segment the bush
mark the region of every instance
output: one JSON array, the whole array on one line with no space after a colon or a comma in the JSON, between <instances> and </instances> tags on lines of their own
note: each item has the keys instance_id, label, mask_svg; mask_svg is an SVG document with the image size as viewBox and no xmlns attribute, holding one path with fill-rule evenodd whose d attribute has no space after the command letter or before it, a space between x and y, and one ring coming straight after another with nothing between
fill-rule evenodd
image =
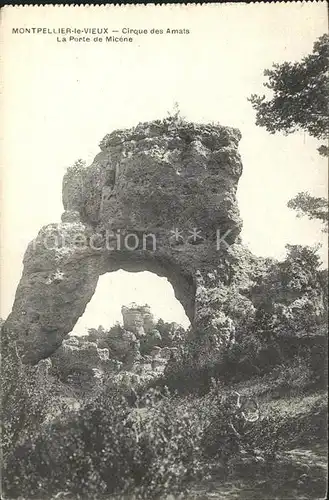
<instances>
[{"instance_id":1,"label":"bush","mask_svg":"<svg viewBox=\"0 0 329 500\"><path fill-rule=\"evenodd\" d=\"M84 160L80 159L79 159L75 161L73 165L68 167L67 172L72 173L80 173L84 170L86 166L86 162Z\"/></svg>"},{"instance_id":2,"label":"bush","mask_svg":"<svg viewBox=\"0 0 329 500\"><path fill-rule=\"evenodd\" d=\"M206 399L212 398L209 402L213 409L209 416L209 423L206 428L203 436L202 445L207 456L219 459L227 474L229 463L233 459L242 454L249 453L254 454L254 446L253 439L249 439L250 432L252 428L257 422L259 418L259 413L258 404L255 398L243 396L234 391L218 391L218 383L215 383Z\"/></svg>"},{"instance_id":3,"label":"bush","mask_svg":"<svg viewBox=\"0 0 329 500\"><path fill-rule=\"evenodd\" d=\"M50 360L42 360L35 366L24 365L21 361L18 355L15 347L11 347L9 352L10 356L3 356L2 377L3 396L2 403L2 445L3 457L5 462L10 449L34 434L39 427L49 416L50 412L55 413L60 413L66 410L65 406L62 402L62 398L58 397L58 393L65 394L63 384L58 385L58 381L49 376L48 372L51 365Z\"/></svg>"},{"instance_id":4,"label":"bush","mask_svg":"<svg viewBox=\"0 0 329 500\"><path fill-rule=\"evenodd\" d=\"M177 403L174 397L168 394L159 400L159 391L152 390L142 397L138 397L134 409L130 407L121 390L104 393L94 402L85 407L80 413L45 426L35 437L19 445L14 451L8 463L4 476L4 486L7 497L16 498L21 495L31 498L48 497L61 491L67 491L75 495L89 498L97 494L134 493L137 498L153 499L167 493L178 494L184 491L190 481L204 475L204 468L200 444L202 435L202 420L197 412L188 412L185 406Z\"/></svg>"}]
</instances>

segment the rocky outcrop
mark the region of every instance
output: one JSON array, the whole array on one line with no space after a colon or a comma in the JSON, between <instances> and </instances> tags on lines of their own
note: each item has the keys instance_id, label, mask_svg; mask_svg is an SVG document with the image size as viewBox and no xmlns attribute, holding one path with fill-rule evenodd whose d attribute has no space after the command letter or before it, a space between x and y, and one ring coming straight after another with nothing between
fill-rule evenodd
<instances>
[{"instance_id":1,"label":"rocky outcrop","mask_svg":"<svg viewBox=\"0 0 329 500\"><path fill-rule=\"evenodd\" d=\"M141 124L129 130L120 130L107 135L100 143L101 150L89 167L79 166L69 169L63 180L63 204L65 209L61 223L44 226L28 247L24 257L24 271L18 287L12 312L6 321L4 330L9 342L16 340L19 353L25 363L33 363L54 353L72 329L94 293L98 278L101 274L121 269L134 272L147 270L166 277L173 286L177 298L182 304L195 332L215 331L220 344L225 346L233 328L230 317L221 312L221 295L208 301L214 283L213 274L225 296L227 287L235 287L236 293L245 285L245 271L242 278L240 258L252 260L251 254L241 249L239 242L241 223L235 194L242 167L238 146L241 135L238 130L224 126L195 124L169 118L165 120ZM147 322L144 316L144 329Z\"/></svg>"},{"instance_id":2,"label":"rocky outcrop","mask_svg":"<svg viewBox=\"0 0 329 500\"><path fill-rule=\"evenodd\" d=\"M55 352L51 358L54 369L58 369L62 376L66 376L73 371L88 371L93 369L102 370L109 364L109 353L108 349L102 349L98 348L97 343L79 341L78 337L72 337L67 340L64 340L60 348Z\"/></svg>"},{"instance_id":3,"label":"rocky outcrop","mask_svg":"<svg viewBox=\"0 0 329 500\"><path fill-rule=\"evenodd\" d=\"M140 306L134 303L128 306L122 306L121 310L123 319L123 324L125 329L134 333L139 337L144 337L148 333L152 331L155 327L155 323L154 318L148 305Z\"/></svg>"}]
</instances>

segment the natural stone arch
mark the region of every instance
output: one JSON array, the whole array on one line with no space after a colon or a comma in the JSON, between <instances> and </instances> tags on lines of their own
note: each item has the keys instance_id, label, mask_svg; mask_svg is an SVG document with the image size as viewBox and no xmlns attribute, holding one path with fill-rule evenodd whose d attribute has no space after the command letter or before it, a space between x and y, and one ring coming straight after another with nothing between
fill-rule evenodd
<instances>
[{"instance_id":1,"label":"natural stone arch","mask_svg":"<svg viewBox=\"0 0 329 500\"><path fill-rule=\"evenodd\" d=\"M173 287L177 299L181 302L194 329L222 328L223 332L230 328L227 324L214 321L216 312L207 293L211 287L234 282L234 264L238 260L239 245L235 244L242 228L235 195L242 167L238 151L239 131L227 127L196 124L169 119L141 124L130 130L116 131L104 138L100 144L101 151L88 168L70 168L63 180L63 199L64 211L61 223L44 226L25 252L23 274L17 290L13 309L5 324L4 330L7 340L17 340L18 351L24 362L33 364L53 353L72 329L94 293L100 274L121 269L128 271L149 271L166 277ZM182 233L173 233L176 228Z\"/></svg>"}]
</instances>

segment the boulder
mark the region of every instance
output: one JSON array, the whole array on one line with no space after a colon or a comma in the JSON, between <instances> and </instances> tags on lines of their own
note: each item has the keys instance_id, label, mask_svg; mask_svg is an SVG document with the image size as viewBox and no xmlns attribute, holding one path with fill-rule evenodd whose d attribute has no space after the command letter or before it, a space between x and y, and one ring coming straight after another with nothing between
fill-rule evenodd
<instances>
[{"instance_id":1,"label":"boulder","mask_svg":"<svg viewBox=\"0 0 329 500\"><path fill-rule=\"evenodd\" d=\"M105 368L108 368L109 354L109 350L98 348L97 344L92 342L76 342L77 339L71 339L64 340L62 344L51 357L53 370L59 374L62 378L75 371L78 372L96 370L103 372Z\"/></svg>"}]
</instances>

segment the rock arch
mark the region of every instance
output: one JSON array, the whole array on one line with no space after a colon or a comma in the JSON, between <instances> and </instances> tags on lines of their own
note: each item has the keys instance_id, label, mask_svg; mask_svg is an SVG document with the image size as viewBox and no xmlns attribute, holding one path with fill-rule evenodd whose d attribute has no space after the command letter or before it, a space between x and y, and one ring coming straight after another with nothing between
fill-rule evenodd
<instances>
[{"instance_id":1,"label":"rock arch","mask_svg":"<svg viewBox=\"0 0 329 500\"><path fill-rule=\"evenodd\" d=\"M16 340L19 353L25 363L35 364L55 351L83 313L95 290L99 276L104 273L122 269L128 271L150 271L167 278L174 288L176 297L182 304L195 330L214 328L223 332L223 340L230 326L226 319L218 320L218 308L210 291L235 281L234 266L239 260L239 234L242 227L235 195L242 167L238 149L240 134L238 130L221 126L196 124L170 119L140 124L129 130L120 130L107 135L100 143L101 151L90 166L69 169L63 180L63 197L64 212L60 223L46 225L28 246L24 258L24 270L17 290L13 309L5 324L4 330L9 340Z\"/></svg>"}]
</instances>

